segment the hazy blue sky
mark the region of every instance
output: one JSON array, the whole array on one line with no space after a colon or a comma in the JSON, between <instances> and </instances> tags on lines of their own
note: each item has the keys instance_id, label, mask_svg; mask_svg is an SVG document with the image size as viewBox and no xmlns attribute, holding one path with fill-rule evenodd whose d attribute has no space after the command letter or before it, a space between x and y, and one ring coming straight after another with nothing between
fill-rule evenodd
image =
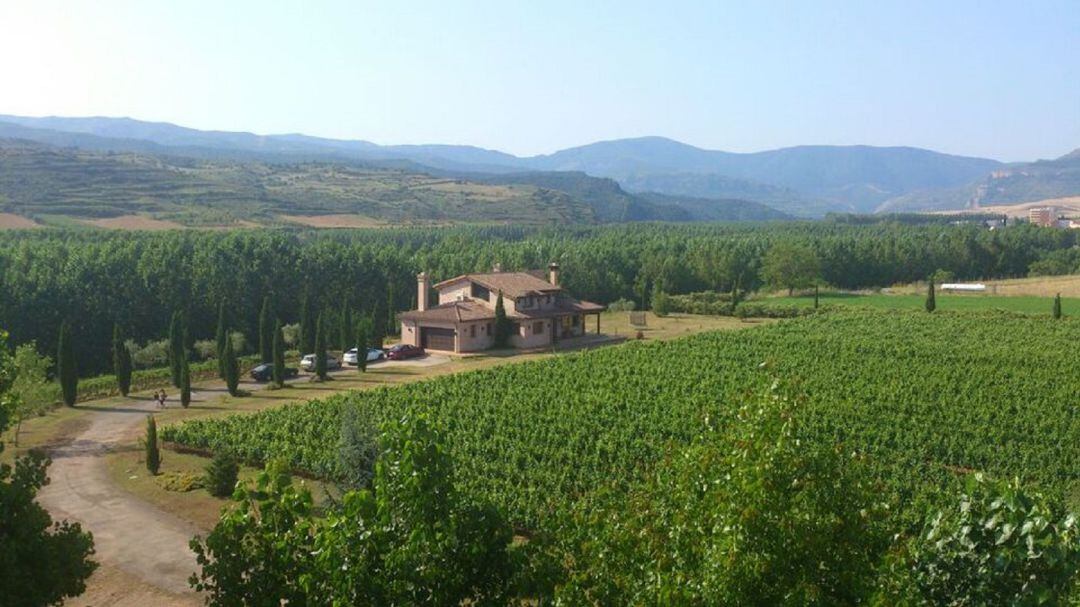
<instances>
[{"instance_id":1,"label":"hazy blue sky","mask_svg":"<svg viewBox=\"0 0 1080 607\"><path fill-rule=\"evenodd\" d=\"M467 143L522 154L544 153L597 140L656 134L715 149L750 151L800 144L910 145L1008 160L1058 156L1080 146L1080 0L1057 2L878 2L681 2L495 1L491 2L215 1L3 0L0 13L0 112L30 115L104 115L168 121L194 127L274 133L290 132L391 143Z\"/></svg>"}]
</instances>

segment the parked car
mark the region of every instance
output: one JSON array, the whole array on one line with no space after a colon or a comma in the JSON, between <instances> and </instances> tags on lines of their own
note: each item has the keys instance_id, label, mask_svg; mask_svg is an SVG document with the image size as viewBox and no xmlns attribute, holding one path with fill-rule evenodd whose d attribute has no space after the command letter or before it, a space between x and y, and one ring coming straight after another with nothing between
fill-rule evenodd
<instances>
[{"instance_id":1,"label":"parked car","mask_svg":"<svg viewBox=\"0 0 1080 607\"><path fill-rule=\"evenodd\" d=\"M408 344L397 344L387 350L386 357L391 360L400 360L422 356L425 354L424 349L419 347Z\"/></svg>"},{"instance_id":2,"label":"parked car","mask_svg":"<svg viewBox=\"0 0 1080 607\"><path fill-rule=\"evenodd\" d=\"M249 374L252 379L259 382L270 381L273 376L273 364L260 364L253 368ZM285 367L284 372L284 378L291 378L298 376L298 370L293 367Z\"/></svg>"},{"instance_id":3,"label":"parked car","mask_svg":"<svg viewBox=\"0 0 1080 607\"><path fill-rule=\"evenodd\" d=\"M300 364L301 369L308 372L314 372L316 364L316 354L309 354L302 357ZM327 357L327 370L333 370L340 369L342 365L339 359L332 355L328 354Z\"/></svg>"},{"instance_id":4,"label":"parked car","mask_svg":"<svg viewBox=\"0 0 1080 607\"><path fill-rule=\"evenodd\" d=\"M358 348L352 348L344 353L343 358L343 362L347 365L357 366L358 362ZM367 350L366 362L373 362L386 358L386 354L383 350L375 348L371 348Z\"/></svg>"}]
</instances>

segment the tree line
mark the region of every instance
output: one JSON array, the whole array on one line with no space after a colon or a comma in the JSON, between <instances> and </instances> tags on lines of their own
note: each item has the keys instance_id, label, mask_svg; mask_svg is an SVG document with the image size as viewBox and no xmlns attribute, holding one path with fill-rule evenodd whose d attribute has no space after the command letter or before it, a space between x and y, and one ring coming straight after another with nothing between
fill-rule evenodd
<instances>
[{"instance_id":1,"label":"tree line","mask_svg":"<svg viewBox=\"0 0 1080 607\"><path fill-rule=\"evenodd\" d=\"M488 271L497 262L507 269L538 269L555 259L563 266L563 285L576 296L604 304L623 298L645 303L654 291L676 294L705 291L744 292L758 289L777 272L769 257L782 258L776 247L783 244L793 262L807 261L799 252L811 251L812 269L820 281L838 288L863 288L923 280L942 269L961 279L1027 276L1033 266L1043 271L1070 270L1060 260L1077 246L1077 233L1022 225L993 231L976 226L791 222L779 224L660 224L567 228L478 227L337 231L274 230L218 232L131 233L60 231L4 234L0 239L0 324L10 329L13 344L35 341L42 352L56 353L60 326L67 320L78 373L88 375L108 371L112 355L112 334L117 323L126 337L141 343L166 337L173 312L183 310L190 340L214 339L222 305L235 328L257 345L264 301L271 300L275 320L313 328L320 313L334 326L342 325L346 313L370 319L374 335L395 331L395 313L415 307L415 274L423 269L438 280L473 271ZM327 335L338 343L338 330Z\"/></svg>"}]
</instances>

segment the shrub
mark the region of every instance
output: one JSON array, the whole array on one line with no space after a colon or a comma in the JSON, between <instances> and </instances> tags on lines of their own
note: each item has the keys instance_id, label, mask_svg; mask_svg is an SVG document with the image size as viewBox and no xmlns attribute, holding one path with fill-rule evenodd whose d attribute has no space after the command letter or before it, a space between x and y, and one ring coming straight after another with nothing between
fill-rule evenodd
<instances>
[{"instance_id":1,"label":"shrub","mask_svg":"<svg viewBox=\"0 0 1080 607\"><path fill-rule=\"evenodd\" d=\"M133 361L137 367L142 368L160 367L168 363L169 344L168 340L149 341L140 348L134 348L133 357Z\"/></svg>"},{"instance_id":2,"label":"shrub","mask_svg":"<svg viewBox=\"0 0 1080 607\"><path fill-rule=\"evenodd\" d=\"M237 481L239 466L235 457L227 451L219 451L205 468L204 485L211 494L217 497L229 497L233 492Z\"/></svg>"},{"instance_id":3,"label":"shrub","mask_svg":"<svg viewBox=\"0 0 1080 607\"><path fill-rule=\"evenodd\" d=\"M297 323L283 325L281 327L284 344L290 349L295 348L298 346L300 334L300 325Z\"/></svg>"},{"instance_id":4,"label":"shrub","mask_svg":"<svg viewBox=\"0 0 1080 607\"><path fill-rule=\"evenodd\" d=\"M980 474L972 474L966 480L965 489L955 504L928 517L923 528L890 563L890 574L882 592L888 599L921 605L1060 605L1075 586L1074 581L1080 566L1080 529L1073 515L1063 516L1041 495L1027 491L1017 482L990 481Z\"/></svg>"},{"instance_id":5,"label":"shrub","mask_svg":"<svg viewBox=\"0 0 1080 607\"><path fill-rule=\"evenodd\" d=\"M199 340L195 342L193 347L194 353L198 360L208 360L217 358L218 354L215 340Z\"/></svg>"},{"instance_id":6,"label":"shrub","mask_svg":"<svg viewBox=\"0 0 1080 607\"><path fill-rule=\"evenodd\" d=\"M620 298L608 305L608 310L614 312L625 312L634 311L636 308L636 303L632 300L624 298Z\"/></svg>"}]
</instances>

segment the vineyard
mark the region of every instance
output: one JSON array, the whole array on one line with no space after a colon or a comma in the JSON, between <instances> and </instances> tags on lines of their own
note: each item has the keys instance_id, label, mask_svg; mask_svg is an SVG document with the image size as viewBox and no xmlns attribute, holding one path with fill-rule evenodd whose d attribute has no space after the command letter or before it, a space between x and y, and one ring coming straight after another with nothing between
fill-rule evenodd
<instances>
[{"instance_id":1,"label":"vineyard","mask_svg":"<svg viewBox=\"0 0 1080 607\"><path fill-rule=\"evenodd\" d=\"M778 377L806 397L804 412L811 437L866 454L872 469L901 507L964 471L977 470L1036 483L1054 495L1074 500L1080 487L1080 360L1080 322L998 313L920 313L900 311L847 310L820 314L743 331L708 333L668 342L639 343L435 379L405 386L347 394L252 415L185 423L164 429L165 440L212 450L230 449L251 461L286 458L295 468L338 480L347 476L339 457L343 416L350 407L357 411L347 418L371 424L398 416L409 407L422 407L446 427L448 445L457 465L457 483L468 493L490 499L516 521L535 525L552 509L614 479L631 480L663 454L667 446L681 444L701 432L706 416L723 421L736 403Z\"/></svg>"}]
</instances>

